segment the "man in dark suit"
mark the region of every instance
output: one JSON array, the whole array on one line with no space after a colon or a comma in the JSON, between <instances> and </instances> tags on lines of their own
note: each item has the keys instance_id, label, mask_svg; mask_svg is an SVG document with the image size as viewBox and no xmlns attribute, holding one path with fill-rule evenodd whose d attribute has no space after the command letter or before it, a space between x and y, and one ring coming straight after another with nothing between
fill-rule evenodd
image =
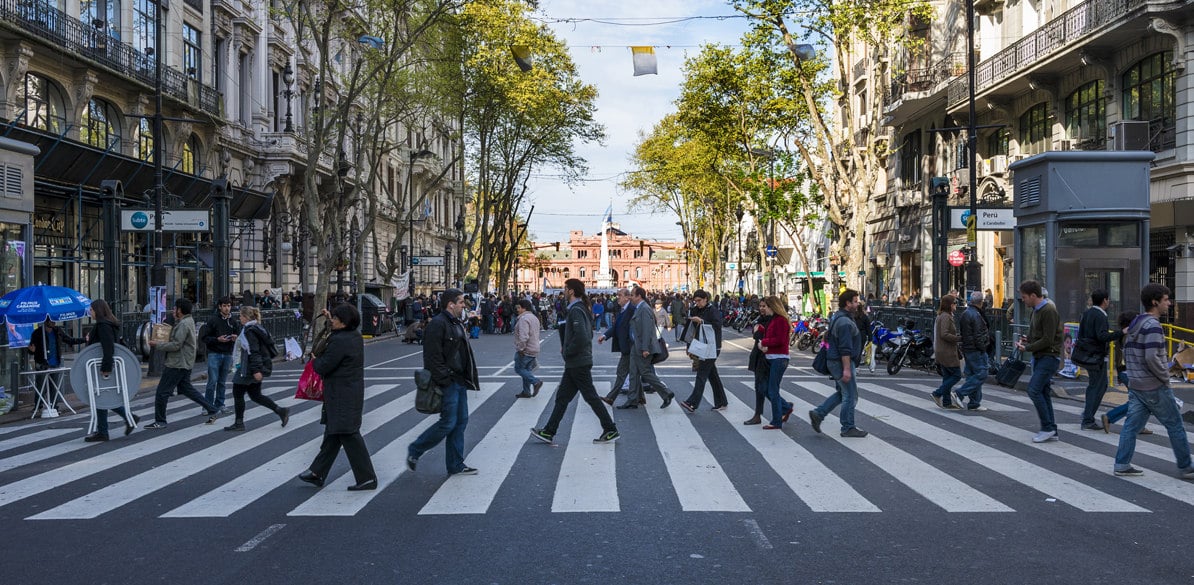
<instances>
[{"instance_id":1,"label":"man in dark suit","mask_svg":"<svg viewBox=\"0 0 1194 585\"><path fill-rule=\"evenodd\" d=\"M612 339L612 351L620 354L615 380L609 392L602 400L612 406L618 394L622 389L630 370L630 355L632 348L630 337L630 320L634 313L634 307L630 302L630 294L628 289L622 288L616 292L617 303L620 308L613 324L597 339L599 345L607 339Z\"/></svg>"},{"instance_id":2,"label":"man in dark suit","mask_svg":"<svg viewBox=\"0 0 1194 585\"><path fill-rule=\"evenodd\" d=\"M674 395L656 374L652 359L654 355L662 352L654 315L645 298L646 292L638 285L631 287L631 303L636 308L630 322L630 328L633 347L630 370L630 388L627 401L616 409L630 409L638 407L643 398L643 386L648 385L655 389L663 399L662 409L671 404Z\"/></svg>"},{"instance_id":3,"label":"man in dark suit","mask_svg":"<svg viewBox=\"0 0 1194 585\"><path fill-rule=\"evenodd\" d=\"M1107 360L1109 343L1123 339L1123 331L1109 331L1109 323L1106 311L1111 304L1105 290L1096 290L1091 293L1091 306L1082 314L1076 344L1083 344L1099 362L1099 366L1087 368L1089 380L1085 393L1085 403L1080 427L1085 430L1103 430L1103 426L1094 418L1108 387L1108 367Z\"/></svg>"}]
</instances>

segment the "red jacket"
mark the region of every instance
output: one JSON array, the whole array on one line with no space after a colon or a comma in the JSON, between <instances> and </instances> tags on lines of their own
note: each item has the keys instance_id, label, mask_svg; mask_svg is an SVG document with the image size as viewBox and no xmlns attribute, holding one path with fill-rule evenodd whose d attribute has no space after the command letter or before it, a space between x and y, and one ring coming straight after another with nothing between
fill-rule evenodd
<instances>
[{"instance_id":1,"label":"red jacket","mask_svg":"<svg viewBox=\"0 0 1194 585\"><path fill-rule=\"evenodd\" d=\"M778 354L789 355L790 330L791 326L787 318L782 318L777 315L769 321L765 330L763 337L760 341L761 345L767 348L766 354Z\"/></svg>"}]
</instances>

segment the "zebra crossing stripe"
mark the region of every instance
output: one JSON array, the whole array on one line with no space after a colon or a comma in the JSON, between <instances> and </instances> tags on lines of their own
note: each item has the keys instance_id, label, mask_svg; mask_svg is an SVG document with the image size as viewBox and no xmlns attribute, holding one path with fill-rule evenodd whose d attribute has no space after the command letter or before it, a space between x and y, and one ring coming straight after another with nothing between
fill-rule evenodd
<instances>
[{"instance_id":1,"label":"zebra crossing stripe","mask_svg":"<svg viewBox=\"0 0 1194 585\"><path fill-rule=\"evenodd\" d=\"M731 392L727 392L728 408L721 413L731 425L750 445L756 449L767 463L800 499L814 512L880 512L879 508L870 502L791 437L783 432L764 431L757 427L740 425L740 421L753 416L753 407L747 406ZM753 383L743 383L749 386L753 390Z\"/></svg>"},{"instance_id":2,"label":"zebra crossing stripe","mask_svg":"<svg viewBox=\"0 0 1194 585\"><path fill-rule=\"evenodd\" d=\"M53 438L63 435L77 432L78 430L71 428L65 429L46 429L27 434L22 436L5 440L0 440L0 453L12 449L29 445L35 442Z\"/></svg>"},{"instance_id":3,"label":"zebra crossing stripe","mask_svg":"<svg viewBox=\"0 0 1194 585\"><path fill-rule=\"evenodd\" d=\"M166 513L161 517L227 517L266 495L269 491L292 480L307 467L323 441L321 436L295 448L217 488ZM412 409L414 404L414 392L409 392L366 413L362 421L361 434L367 434Z\"/></svg>"},{"instance_id":4,"label":"zebra crossing stripe","mask_svg":"<svg viewBox=\"0 0 1194 585\"><path fill-rule=\"evenodd\" d=\"M1032 447L1068 461L1113 476L1114 462L1114 451L1110 449L1111 455L1096 453L1064 441L1041 443L1026 443ZM1174 476L1158 473L1131 478L1130 482L1187 504L1194 504L1190 483ZM1029 433L1023 429L982 417L958 417L962 424L990 433L1011 436L1018 434L1027 437ZM914 398L900 392L894 399L941 416L945 415L945 411L935 411L917 403ZM1104 442L1110 443L1110 436L1105 436Z\"/></svg>"},{"instance_id":5,"label":"zebra crossing stripe","mask_svg":"<svg viewBox=\"0 0 1194 585\"><path fill-rule=\"evenodd\" d=\"M407 446L427 428L438 421L438 416L427 416L411 429L371 456L378 479L378 490L349 492L345 488L354 482L351 472L343 474L288 513L288 516L353 516L366 506L375 497L407 471L405 460L407 456ZM505 383L482 382L480 392L470 394L468 407L471 414L502 388Z\"/></svg>"},{"instance_id":6,"label":"zebra crossing stripe","mask_svg":"<svg viewBox=\"0 0 1194 585\"><path fill-rule=\"evenodd\" d=\"M688 511L751 512L750 508L741 497L716 459L709 450L694 427L689 417L678 404L675 408L661 409L649 405L646 409L660 451L682 509Z\"/></svg>"},{"instance_id":7,"label":"zebra crossing stripe","mask_svg":"<svg viewBox=\"0 0 1194 585\"><path fill-rule=\"evenodd\" d=\"M620 512L620 504L616 482L615 444L595 444L591 441L603 433L599 420L582 404L578 403L553 497L552 512Z\"/></svg>"},{"instance_id":8,"label":"zebra crossing stripe","mask_svg":"<svg viewBox=\"0 0 1194 585\"><path fill-rule=\"evenodd\" d=\"M903 413L868 400L857 412L884 418L885 423L963 457L975 464L982 466L1084 511L1147 512L1143 508L1104 493L1066 477L974 440L949 432ZM834 387L821 383L804 383L803 387L822 396L827 396L836 391ZM868 384L860 384L865 388L872 391L879 387ZM903 393L893 393L899 396Z\"/></svg>"},{"instance_id":9,"label":"zebra crossing stripe","mask_svg":"<svg viewBox=\"0 0 1194 585\"><path fill-rule=\"evenodd\" d=\"M450 476L418 513L420 515L447 514L483 514L487 512L500 487L508 475L519 454L528 444L527 430L536 424L545 408L553 404L552 395L548 395L543 399L515 399L514 403L476 446L466 454L468 459L482 466L479 474L472 476Z\"/></svg>"},{"instance_id":10,"label":"zebra crossing stripe","mask_svg":"<svg viewBox=\"0 0 1194 585\"><path fill-rule=\"evenodd\" d=\"M58 443L36 450L0 459L0 473L19 467L35 463L88 447L93 446L80 440ZM4 493L1 488L0 493Z\"/></svg>"},{"instance_id":11,"label":"zebra crossing stripe","mask_svg":"<svg viewBox=\"0 0 1194 585\"><path fill-rule=\"evenodd\" d=\"M939 469L873 435L864 440L838 439L830 433L825 436L838 441L844 447L858 454L930 502L949 512L1014 512L1014 510ZM783 396L793 403L797 412L806 412L816 407L785 391ZM838 417L831 415L826 417L827 422ZM841 424L836 422L829 427L835 428Z\"/></svg>"}]
</instances>

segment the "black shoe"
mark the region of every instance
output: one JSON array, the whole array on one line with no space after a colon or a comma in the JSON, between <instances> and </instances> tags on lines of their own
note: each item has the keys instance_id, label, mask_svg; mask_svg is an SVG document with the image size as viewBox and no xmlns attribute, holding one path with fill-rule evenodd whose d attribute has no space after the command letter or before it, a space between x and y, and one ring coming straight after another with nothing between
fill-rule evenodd
<instances>
[{"instance_id":1,"label":"black shoe","mask_svg":"<svg viewBox=\"0 0 1194 585\"><path fill-rule=\"evenodd\" d=\"M675 394L671 393L666 396L660 408L667 408L672 402L674 398Z\"/></svg>"},{"instance_id":2,"label":"black shoe","mask_svg":"<svg viewBox=\"0 0 1194 585\"><path fill-rule=\"evenodd\" d=\"M377 489L378 485L377 479L371 479L354 485L348 486L347 491L364 491Z\"/></svg>"},{"instance_id":3,"label":"black shoe","mask_svg":"<svg viewBox=\"0 0 1194 585\"><path fill-rule=\"evenodd\" d=\"M592 441L596 444L614 443L620 436L620 433L616 430L605 432L600 436Z\"/></svg>"},{"instance_id":4,"label":"black shoe","mask_svg":"<svg viewBox=\"0 0 1194 585\"><path fill-rule=\"evenodd\" d=\"M128 425L126 421L126 424L124 433L126 437L135 429L135 425L141 421L140 417L134 414L132 417L134 425Z\"/></svg>"},{"instance_id":5,"label":"black shoe","mask_svg":"<svg viewBox=\"0 0 1194 585\"><path fill-rule=\"evenodd\" d=\"M1119 476L1141 476L1145 473L1141 469L1130 466L1126 469L1122 470L1114 470L1114 475Z\"/></svg>"},{"instance_id":6,"label":"black shoe","mask_svg":"<svg viewBox=\"0 0 1194 585\"><path fill-rule=\"evenodd\" d=\"M619 406L614 407L617 409L637 409L639 405L636 403L626 403Z\"/></svg>"},{"instance_id":7,"label":"black shoe","mask_svg":"<svg viewBox=\"0 0 1194 585\"><path fill-rule=\"evenodd\" d=\"M298 479L321 488L324 484L324 479L315 474L312 471L308 470L301 473L298 477Z\"/></svg>"},{"instance_id":8,"label":"black shoe","mask_svg":"<svg viewBox=\"0 0 1194 585\"><path fill-rule=\"evenodd\" d=\"M282 427L286 427L289 421L290 413L290 408L280 408L278 413L280 418Z\"/></svg>"},{"instance_id":9,"label":"black shoe","mask_svg":"<svg viewBox=\"0 0 1194 585\"><path fill-rule=\"evenodd\" d=\"M467 466L463 466L460 470L450 475L478 475L478 469Z\"/></svg>"},{"instance_id":10,"label":"black shoe","mask_svg":"<svg viewBox=\"0 0 1194 585\"><path fill-rule=\"evenodd\" d=\"M809 411L810 422L813 429L816 433L821 433L821 423L824 417L820 415L814 410Z\"/></svg>"},{"instance_id":11,"label":"black shoe","mask_svg":"<svg viewBox=\"0 0 1194 585\"><path fill-rule=\"evenodd\" d=\"M147 425L142 428L150 430L166 429L168 425L164 422L155 422Z\"/></svg>"},{"instance_id":12,"label":"black shoe","mask_svg":"<svg viewBox=\"0 0 1194 585\"><path fill-rule=\"evenodd\" d=\"M1081 426L1082 431L1083 430L1100 431L1104 430L1103 426L1095 422L1083 424Z\"/></svg>"},{"instance_id":13,"label":"black shoe","mask_svg":"<svg viewBox=\"0 0 1194 585\"><path fill-rule=\"evenodd\" d=\"M615 400L614 398L606 397L602 397L601 400L606 403L606 404L611 406L614 404Z\"/></svg>"},{"instance_id":14,"label":"black shoe","mask_svg":"<svg viewBox=\"0 0 1194 585\"><path fill-rule=\"evenodd\" d=\"M678 403L686 412L691 413L695 413L696 407L685 400L686 401L679 401Z\"/></svg>"},{"instance_id":15,"label":"black shoe","mask_svg":"<svg viewBox=\"0 0 1194 585\"><path fill-rule=\"evenodd\" d=\"M841 437L854 438L862 438L868 436L868 432L863 430L856 427L853 427L845 431L840 434Z\"/></svg>"},{"instance_id":16,"label":"black shoe","mask_svg":"<svg viewBox=\"0 0 1194 585\"><path fill-rule=\"evenodd\" d=\"M416 469L418 461L418 458L408 455L406 458L406 466L409 471L414 472Z\"/></svg>"},{"instance_id":17,"label":"black shoe","mask_svg":"<svg viewBox=\"0 0 1194 585\"><path fill-rule=\"evenodd\" d=\"M515 393L515 398L532 398L533 396L534 395L525 392Z\"/></svg>"},{"instance_id":18,"label":"black shoe","mask_svg":"<svg viewBox=\"0 0 1194 585\"><path fill-rule=\"evenodd\" d=\"M106 434L102 434L98 432L84 436L84 442L105 442L109 440L109 436Z\"/></svg>"},{"instance_id":19,"label":"black shoe","mask_svg":"<svg viewBox=\"0 0 1194 585\"><path fill-rule=\"evenodd\" d=\"M243 422L236 421L231 425L224 427L223 431L236 432L241 432L245 431L245 427Z\"/></svg>"},{"instance_id":20,"label":"black shoe","mask_svg":"<svg viewBox=\"0 0 1194 585\"><path fill-rule=\"evenodd\" d=\"M531 436L543 442L548 444L552 444L554 439L554 434L546 432L545 430L536 428L532 428L530 432Z\"/></svg>"},{"instance_id":21,"label":"black shoe","mask_svg":"<svg viewBox=\"0 0 1194 585\"><path fill-rule=\"evenodd\" d=\"M208 412L208 417L205 424L214 424L221 415L221 411Z\"/></svg>"}]
</instances>

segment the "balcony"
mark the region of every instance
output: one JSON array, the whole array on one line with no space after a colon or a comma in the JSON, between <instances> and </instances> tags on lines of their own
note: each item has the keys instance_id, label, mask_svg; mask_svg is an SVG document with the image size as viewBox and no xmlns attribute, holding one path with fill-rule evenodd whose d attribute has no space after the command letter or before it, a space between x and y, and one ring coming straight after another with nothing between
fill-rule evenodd
<instances>
[{"instance_id":1,"label":"balcony","mask_svg":"<svg viewBox=\"0 0 1194 585\"><path fill-rule=\"evenodd\" d=\"M105 31L72 17L40 0L0 0L0 25L22 31L58 50L62 50L99 65L114 73L121 74L152 88L155 84L155 62L153 57L136 50ZM220 115L219 94L211 87L196 81L174 68L162 67L162 94L182 103L213 115Z\"/></svg>"}]
</instances>

